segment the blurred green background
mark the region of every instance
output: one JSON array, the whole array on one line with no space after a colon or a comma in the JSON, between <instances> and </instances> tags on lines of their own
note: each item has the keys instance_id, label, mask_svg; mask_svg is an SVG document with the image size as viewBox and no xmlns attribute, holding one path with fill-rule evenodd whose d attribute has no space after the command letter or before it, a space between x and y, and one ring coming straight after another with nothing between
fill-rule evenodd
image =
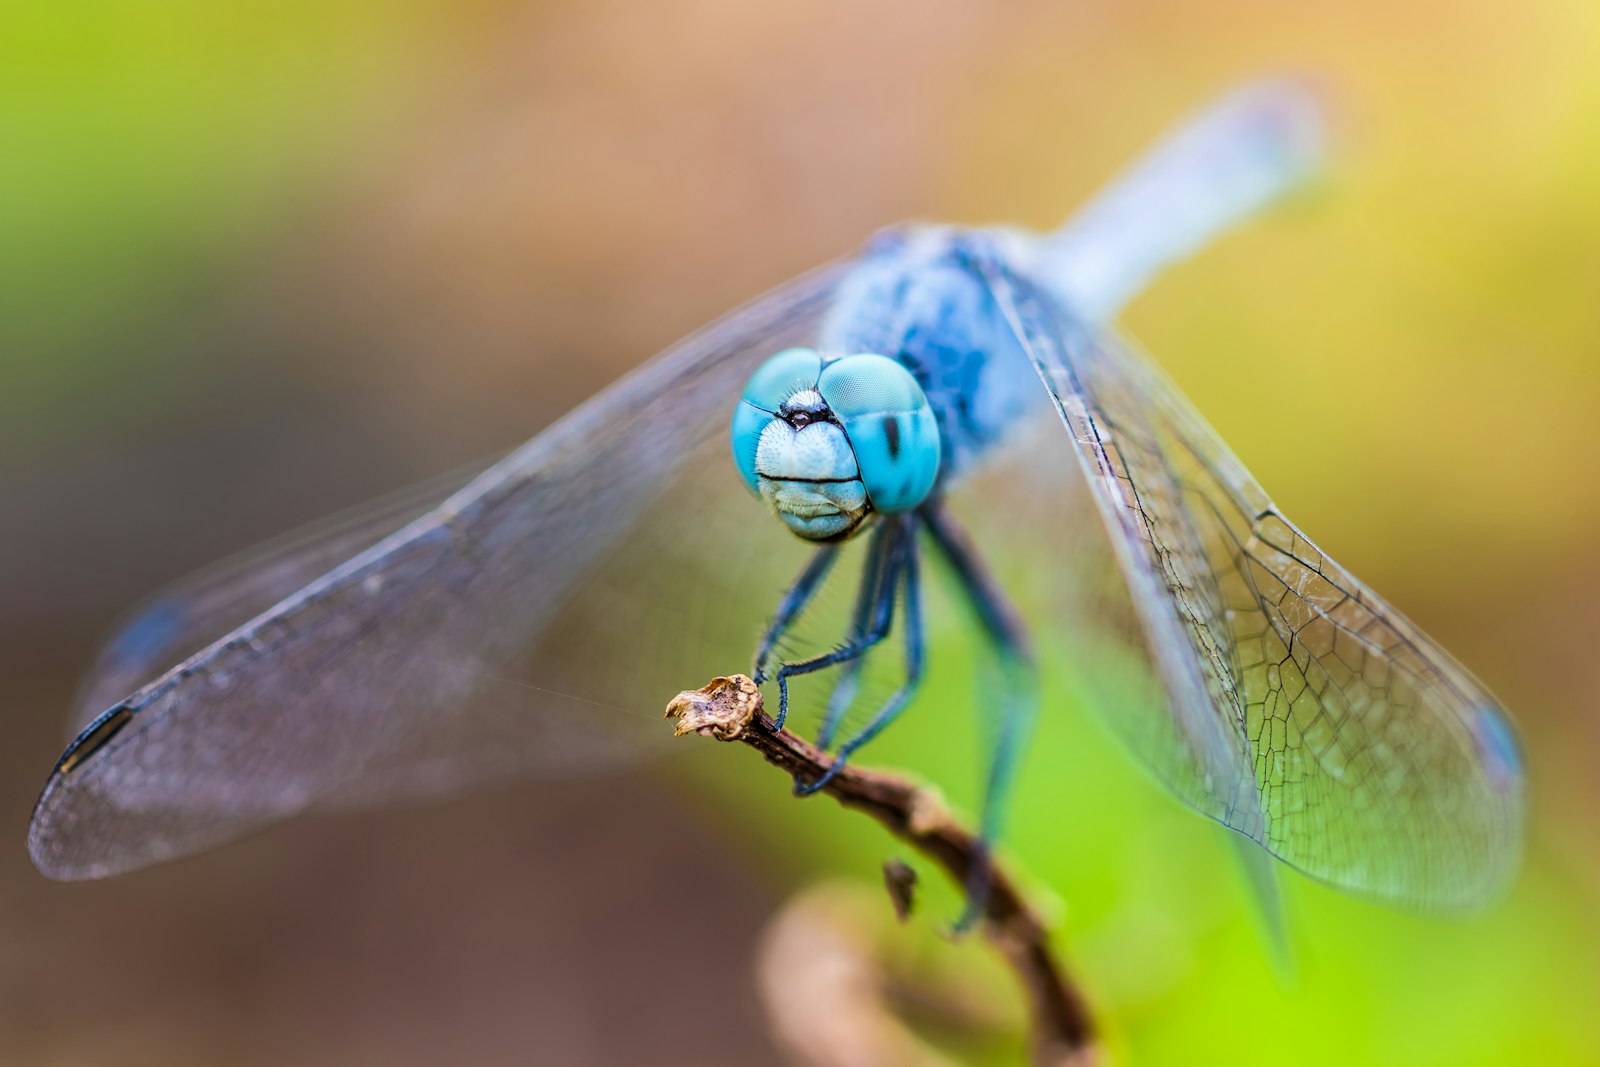
<instances>
[{"instance_id":1,"label":"blurred green background","mask_svg":"<svg viewBox=\"0 0 1600 1067\"><path fill-rule=\"evenodd\" d=\"M515 443L671 340L766 286L851 247L876 226L909 216L1052 225L1183 112L1246 76L1291 68L1320 76L1341 106L1341 154L1327 182L1163 278L1126 319L1299 524L1471 666L1514 710L1529 754L1532 822L1527 872L1500 908L1464 922L1403 916L1291 879L1295 976L1275 973L1219 833L1167 800L1069 700L1052 703L1022 785L1009 850L1058 899L1063 945L1093 997L1121 1063L1540 1064L1600 1062L1600 713L1600 134L1600 8L1590 2L1216 3L613 3L13 3L0 14L0 708L0 805L0 1059L23 1064L758 1063L775 1058L747 977L759 927L789 891L826 871L874 880L886 839L823 803L801 805L746 754L705 749L647 776L533 788L416 811L302 821L211 856L100 885L53 886L31 871L22 844L30 802L60 744L74 678L115 616L162 581L299 522ZM966 722L969 690L953 684L918 705L927 729L891 731L874 758L962 782L972 767L943 724ZM689 990L726 1009L682 1011Z\"/></svg>"}]
</instances>

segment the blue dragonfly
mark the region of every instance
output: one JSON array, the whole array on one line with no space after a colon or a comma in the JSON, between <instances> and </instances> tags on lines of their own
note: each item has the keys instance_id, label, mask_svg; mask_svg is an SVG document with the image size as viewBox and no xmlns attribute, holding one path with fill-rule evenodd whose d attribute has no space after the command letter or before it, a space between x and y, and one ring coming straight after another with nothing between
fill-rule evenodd
<instances>
[{"instance_id":1,"label":"blue dragonfly","mask_svg":"<svg viewBox=\"0 0 1600 1067\"><path fill-rule=\"evenodd\" d=\"M801 277L690 336L479 474L428 486L174 586L134 615L102 653L81 690L80 730L47 779L29 830L37 867L58 880L103 877L210 848L297 813L418 798L531 774L571 773L616 759L632 716L756 649L755 676L775 687L781 721L795 685L825 681L817 739L845 761L906 712L931 665L923 564L933 558L991 668L982 834L995 841L1039 697L1038 676L1069 656L1108 681L1107 718L1136 754L1183 801L1316 879L1381 900L1422 907L1473 908L1503 889L1520 860L1524 777L1515 738L1499 705L1456 661L1300 533L1158 368L1107 325L1154 274L1311 176L1324 151L1318 102L1295 82L1270 80L1240 89L1178 128L1058 231L1040 235L1009 229L907 224L878 234L857 254ZM793 639L824 589L855 587L821 651L792 655ZM1025 538L1050 555L1022 581L1007 581L1005 545ZM898 666L893 690L867 701L862 663L889 650ZM779 523L752 522L754 495Z\"/></svg>"}]
</instances>

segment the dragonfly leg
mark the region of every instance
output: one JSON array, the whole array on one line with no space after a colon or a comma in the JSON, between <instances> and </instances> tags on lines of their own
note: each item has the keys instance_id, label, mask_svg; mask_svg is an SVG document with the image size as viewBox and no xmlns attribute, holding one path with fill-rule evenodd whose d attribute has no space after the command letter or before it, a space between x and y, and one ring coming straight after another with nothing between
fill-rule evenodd
<instances>
[{"instance_id":1,"label":"dragonfly leg","mask_svg":"<svg viewBox=\"0 0 1600 1067\"><path fill-rule=\"evenodd\" d=\"M895 604L894 592L907 543L915 543L908 527L897 522L887 524L874 534L874 548L883 552L882 575L870 625L866 633L851 638L832 651L801 660L781 664L776 673L780 696L779 711L775 724L781 729L786 718L788 707L788 682L791 677L816 672L859 658L885 638L892 627Z\"/></svg>"},{"instance_id":2,"label":"dragonfly leg","mask_svg":"<svg viewBox=\"0 0 1600 1067\"><path fill-rule=\"evenodd\" d=\"M753 679L758 685L766 680L767 666L775 646L820 589L838 556L838 545L824 545L818 548L780 602L773 620L764 634L757 651L753 671Z\"/></svg>"},{"instance_id":3,"label":"dragonfly leg","mask_svg":"<svg viewBox=\"0 0 1600 1067\"><path fill-rule=\"evenodd\" d=\"M853 753L876 737L899 716L915 693L922 679L926 660L915 530L909 526L903 537L903 557L892 575L887 575L880 597L892 603L896 593L895 585L903 584L905 600L905 680L865 726L841 745L836 758L827 771L815 781L795 786L796 795L808 795L822 788L838 774Z\"/></svg>"},{"instance_id":4,"label":"dragonfly leg","mask_svg":"<svg viewBox=\"0 0 1600 1067\"><path fill-rule=\"evenodd\" d=\"M883 535L880 529L869 548L860 582L851 625L850 639L858 639L868 632L873 616L874 606L879 603L882 595L884 552ZM838 726L856 694L860 672L866 660L859 656L842 664L830 695L825 715L817 736L816 744L825 751L831 748Z\"/></svg>"},{"instance_id":5,"label":"dragonfly leg","mask_svg":"<svg viewBox=\"0 0 1600 1067\"><path fill-rule=\"evenodd\" d=\"M937 502L920 510L925 529L945 560L986 635L998 672L997 684L985 692L986 710L991 710L994 732L990 741L979 834L982 851L969 876L966 908L956 928L967 929L981 916L990 881L989 855L1002 827L1006 805L1023 745L1031 728L1037 704L1036 674L1027 634L1016 611L1007 600L964 531Z\"/></svg>"}]
</instances>

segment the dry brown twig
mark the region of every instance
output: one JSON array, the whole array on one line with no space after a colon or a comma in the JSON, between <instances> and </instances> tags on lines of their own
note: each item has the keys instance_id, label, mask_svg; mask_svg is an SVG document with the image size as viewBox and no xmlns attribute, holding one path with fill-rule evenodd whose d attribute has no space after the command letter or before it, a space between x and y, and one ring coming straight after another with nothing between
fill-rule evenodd
<instances>
[{"instance_id":1,"label":"dry brown twig","mask_svg":"<svg viewBox=\"0 0 1600 1067\"><path fill-rule=\"evenodd\" d=\"M989 866L989 889L985 901L982 931L1017 976L1029 999L1031 1061L1042 1067L1083 1067L1097 1059L1094 1029L1086 1000L1053 955L1046 927L1002 865L986 856L977 835L957 822L933 793L887 773L846 766L822 789L842 805L867 814L944 871L958 887L966 888L981 863ZM833 758L786 729L780 731L765 714L760 690L750 678L737 674L714 679L701 689L682 692L669 703L665 716L677 720L677 734L695 733L720 740L743 742L796 781L813 782L832 766Z\"/></svg>"}]
</instances>

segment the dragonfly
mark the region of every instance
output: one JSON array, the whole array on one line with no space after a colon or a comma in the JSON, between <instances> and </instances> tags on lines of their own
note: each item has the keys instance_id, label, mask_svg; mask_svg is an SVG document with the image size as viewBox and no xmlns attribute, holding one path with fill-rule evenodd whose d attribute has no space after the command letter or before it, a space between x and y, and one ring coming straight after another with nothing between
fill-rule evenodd
<instances>
[{"instance_id":1,"label":"dragonfly","mask_svg":"<svg viewBox=\"0 0 1600 1067\"><path fill-rule=\"evenodd\" d=\"M1301 533L1153 361L1113 328L1119 310L1159 272L1311 178L1326 152L1320 99L1296 80L1274 78L1240 87L1169 133L1057 231L903 224L718 320L616 382L486 470L418 490L175 585L133 614L100 655L80 691L80 730L48 776L29 827L30 855L49 878L100 878L209 849L301 812L413 800L533 774L577 773L615 759L628 715L756 650L754 677L776 690L781 721L795 684L825 685L817 740L843 763L914 708L932 656L923 571L934 562L965 617L959 632L991 667L980 829L994 843L1040 701L1039 675L1076 652L1081 674L1117 676L1105 715L1139 759L1182 801L1315 879L1380 901L1438 910L1481 907L1505 888L1520 862L1525 770L1504 709L1454 658ZM853 587L833 636L808 656L790 644L824 590ZM896 667L893 690L870 699L861 664L887 653ZM1041 558L1020 581L1007 571L1006 537L1032 539ZM1100 565L1073 568L1088 531L1099 536ZM1021 466L1041 478L1019 490L996 473ZM1059 503L1071 513L1058 522L1028 517Z\"/></svg>"}]
</instances>

